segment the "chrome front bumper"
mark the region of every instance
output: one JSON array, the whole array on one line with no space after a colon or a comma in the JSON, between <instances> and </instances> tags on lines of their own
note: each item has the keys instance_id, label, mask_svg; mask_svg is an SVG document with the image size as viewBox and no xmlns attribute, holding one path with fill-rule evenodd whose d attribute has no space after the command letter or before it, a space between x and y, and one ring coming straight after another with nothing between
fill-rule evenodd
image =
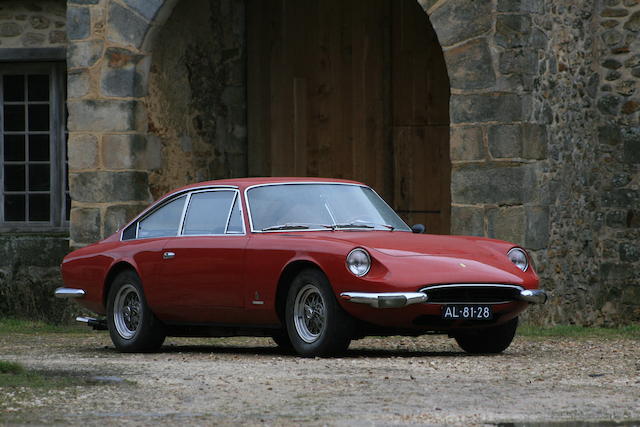
<instances>
[{"instance_id":1,"label":"chrome front bumper","mask_svg":"<svg viewBox=\"0 0 640 427\"><path fill-rule=\"evenodd\" d=\"M426 293L422 292L401 292L379 293L351 292L344 292L339 295L344 300L354 303L366 304L376 308L395 308L404 307L413 304L428 302L428 297ZM538 289L534 290L526 290L521 290L517 298L518 300L528 302L532 304L543 304L547 302L548 298L546 291Z\"/></svg>"},{"instance_id":2,"label":"chrome front bumper","mask_svg":"<svg viewBox=\"0 0 640 427\"><path fill-rule=\"evenodd\" d=\"M56 289L54 295L58 298L80 298L84 297L85 293L85 291L81 289L73 288L67 288L61 287Z\"/></svg>"}]
</instances>

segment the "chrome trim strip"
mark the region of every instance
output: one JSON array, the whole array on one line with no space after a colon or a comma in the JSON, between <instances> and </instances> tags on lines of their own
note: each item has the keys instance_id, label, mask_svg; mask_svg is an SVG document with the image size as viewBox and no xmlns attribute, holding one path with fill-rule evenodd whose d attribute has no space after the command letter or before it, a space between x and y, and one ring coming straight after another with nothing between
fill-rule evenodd
<instances>
[{"instance_id":1,"label":"chrome trim strip","mask_svg":"<svg viewBox=\"0 0 640 427\"><path fill-rule=\"evenodd\" d=\"M191 192L186 195L186 199L182 210L180 219L176 236L180 236L184 234L183 233L184 223L186 218L186 214L188 210L193 192Z\"/></svg>"},{"instance_id":2,"label":"chrome trim strip","mask_svg":"<svg viewBox=\"0 0 640 427\"><path fill-rule=\"evenodd\" d=\"M408 305L427 302L428 296L421 292L400 292L378 293L352 292L344 292L339 295L344 300L355 303L367 304L375 308L393 308L404 307Z\"/></svg>"},{"instance_id":3,"label":"chrome trim strip","mask_svg":"<svg viewBox=\"0 0 640 427\"><path fill-rule=\"evenodd\" d=\"M226 220L225 228L224 230L224 234L227 234L230 220L234 206L238 197L238 191L236 191L232 200L228 213Z\"/></svg>"},{"instance_id":4,"label":"chrome trim strip","mask_svg":"<svg viewBox=\"0 0 640 427\"><path fill-rule=\"evenodd\" d=\"M86 293L83 289L60 287L55 290L54 294L56 298L80 298L84 297Z\"/></svg>"}]
</instances>

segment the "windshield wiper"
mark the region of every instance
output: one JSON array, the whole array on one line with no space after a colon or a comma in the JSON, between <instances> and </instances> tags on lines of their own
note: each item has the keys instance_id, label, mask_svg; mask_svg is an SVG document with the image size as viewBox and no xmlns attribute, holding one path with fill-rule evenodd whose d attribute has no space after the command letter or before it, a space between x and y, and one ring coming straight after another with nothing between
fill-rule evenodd
<instances>
[{"instance_id":1,"label":"windshield wiper","mask_svg":"<svg viewBox=\"0 0 640 427\"><path fill-rule=\"evenodd\" d=\"M282 224L280 225L276 225L267 227L262 229L261 231L266 231L285 230L308 229L311 228L307 225L299 224Z\"/></svg>"},{"instance_id":2,"label":"windshield wiper","mask_svg":"<svg viewBox=\"0 0 640 427\"><path fill-rule=\"evenodd\" d=\"M387 228L391 231L392 231L396 228L390 225L373 223L368 224L360 223L344 223L342 224L335 224L334 227L338 229L343 228L356 228L373 229L377 226L379 226Z\"/></svg>"}]
</instances>

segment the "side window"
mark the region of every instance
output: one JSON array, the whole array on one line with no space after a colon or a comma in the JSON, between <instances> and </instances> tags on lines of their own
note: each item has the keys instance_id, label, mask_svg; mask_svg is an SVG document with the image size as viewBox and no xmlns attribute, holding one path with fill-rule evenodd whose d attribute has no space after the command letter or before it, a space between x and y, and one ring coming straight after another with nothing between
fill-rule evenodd
<instances>
[{"instance_id":1,"label":"side window","mask_svg":"<svg viewBox=\"0 0 640 427\"><path fill-rule=\"evenodd\" d=\"M206 192L192 193L185 219L183 230L183 235L201 235L224 234L236 193L235 191L210 191Z\"/></svg>"},{"instance_id":2,"label":"side window","mask_svg":"<svg viewBox=\"0 0 640 427\"><path fill-rule=\"evenodd\" d=\"M240 198L238 195L235 199L228 225L227 230L227 234L243 234L243 226L241 213L239 205L240 203Z\"/></svg>"},{"instance_id":3,"label":"side window","mask_svg":"<svg viewBox=\"0 0 640 427\"><path fill-rule=\"evenodd\" d=\"M138 238L167 237L177 235L186 196L182 196L166 204L139 222L138 233Z\"/></svg>"}]
</instances>

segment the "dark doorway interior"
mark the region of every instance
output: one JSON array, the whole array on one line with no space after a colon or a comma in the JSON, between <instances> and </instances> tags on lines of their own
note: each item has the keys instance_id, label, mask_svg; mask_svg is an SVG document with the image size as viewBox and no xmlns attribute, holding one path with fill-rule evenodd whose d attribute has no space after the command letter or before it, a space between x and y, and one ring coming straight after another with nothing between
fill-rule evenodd
<instances>
[{"instance_id":1,"label":"dark doorway interior","mask_svg":"<svg viewBox=\"0 0 640 427\"><path fill-rule=\"evenodd\" d=\"M450 230L449 83L442 50L426 14L415 0L319 0L302 2L298 0L248 0L247 6L248 92L248 171L250 176L321 176L356 179L372 185L410 223L425 223L429 232L447 234Z\"/></svg>"}]
</instances>

